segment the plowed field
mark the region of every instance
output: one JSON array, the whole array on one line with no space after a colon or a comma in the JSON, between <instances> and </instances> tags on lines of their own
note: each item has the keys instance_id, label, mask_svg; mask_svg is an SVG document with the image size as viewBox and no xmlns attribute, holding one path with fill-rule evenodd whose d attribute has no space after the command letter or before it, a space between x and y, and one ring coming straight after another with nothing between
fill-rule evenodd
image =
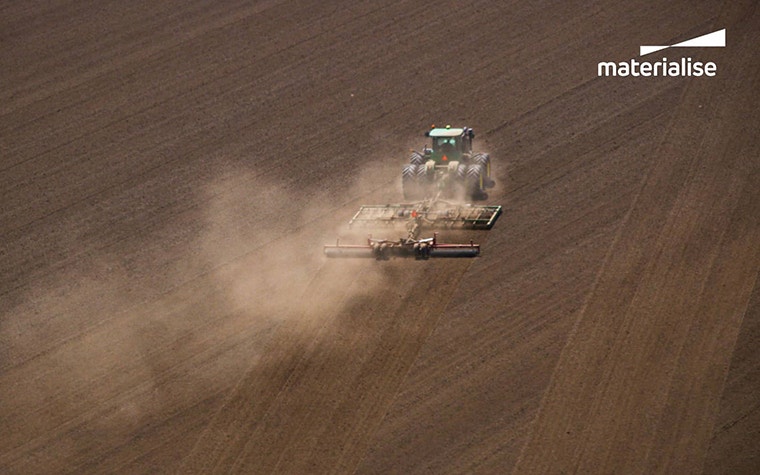
<instances>
[{"instance_id":1,"label":"plowed field","mask_svg":"<svg viewBox=\"0 0 760 475\"><path fill-rule=\"evenodd\" d=\"M0 473L757 473L760 457L760 7L754 0L463 2L447 1L131 1L52 0L0 3ZM477 149L491 153L497 183L486 202L505 209L493 230L441 233L442 241L481 243L482 255L474 259L326 259L323 244L364 239L345 226L359 205L401 201L400 172L410 148L421 149L430 123L474 127ZM675 43L726 28L726 48L667 49L639 60L689 57L718 64L716 77L598 77L597 62L637 59L638 46Z\"/></svg>"}]
</instances>

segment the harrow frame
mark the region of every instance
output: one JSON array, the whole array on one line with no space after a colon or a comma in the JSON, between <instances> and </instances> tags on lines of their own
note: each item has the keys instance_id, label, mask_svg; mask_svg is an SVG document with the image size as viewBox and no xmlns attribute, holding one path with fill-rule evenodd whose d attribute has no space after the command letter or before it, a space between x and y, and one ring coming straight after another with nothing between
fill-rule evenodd
<instances>
[{"instance_id":1,"label":"harrow frame","mask_svg":"<svg viewBox=\"0 0 760 475\"><path fill-rule=\"evenodd\" d=\"M439 200L425 200L420 202L383 205L362 205L349 222L349 227L393 227L404 225L408 237L397 240L374 239L370 236L365 245L341 244L339 239L334 245L324 245L324 254L329 257L372 257L383 260L393 256L426 259L433 257L477 257L480 253L480 245L472 241L468 244L439 243L437 232L430 238L419 238L423 228L442 229L463 229L490 230L502 212L502 206L488 206L465 204L454 204Z\"/></svg>"}]
</instances>

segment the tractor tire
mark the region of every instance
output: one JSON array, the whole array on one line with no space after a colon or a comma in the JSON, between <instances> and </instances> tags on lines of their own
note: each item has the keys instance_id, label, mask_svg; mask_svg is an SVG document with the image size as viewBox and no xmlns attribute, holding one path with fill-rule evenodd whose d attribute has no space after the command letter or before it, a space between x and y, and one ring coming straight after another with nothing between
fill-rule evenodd
<instances>
[{"instance_id":1,"label":"tractor tire","mask_svg":"<svg viewBox=\"0 0 760 475\"><path fill-rule=\"evenodd\" d=\"M467 198L471 199L475 201L487 199L487 195L485 192L484 176L485 172L483 165L479 164L473 164L468 166L467 165L465 186Z\"/></svg>"},{"instance_id":2,"label":"tractor tire","mask_svg":"<svg viewBox=\"0 0 760 475\"><path fill-rule=\"evenodd\" d=\"M484 173L483 182L485 188L491 188L495 185L495 181L491 177L491 166L490 155L483 153L476 153L471 160L473 164L483 165Z\"/></svg>"},{"instance_id":3,"label":"tractor tire","mask_svg":"<svg viewBox=\"0 0 760 475\"><path fill-rule=\"evenodd\" d=\"M419 192L417 199L419 200L431 197L434 192L433 176L428 174L428 170L424 164L417 167L417 180Z\"/></svg>"},{"instance_id":4,"label":"tractor tire","mask_svg":"<svg viewBox=\"0 0 760 475\"><path fill-rule=\"evenodd\" d=\"M466 200L467 196L466 190L467 178L467 172L468 166L464 164L460 163L456 170L453 173L450 185L452 188L449 196L457 201Z\"/></svg>"},{"instance_id":5,"label":"tractor tire","mask_svg":"<svg viewBox=\"0 0 760 475\"><path fill-rule=\"evenodd\" d=\"M459 163L457 167L453 172L454 173L453 177L455 181L462 183L465 181L466 175L467 165L463 164L464 163Z\"/></svg>"},{"instance_id":6,"label":"tractor tire","mask_svg":"<svg viewBox=\"0 0 760 475\"><path fill-rule=\"evenodd\" d=\"M410 156L409 159L409 163L413 165L420 165L424 164L424 157L419 153L415 151L413 151Z\"/></svg>"},{"instance_id":7,"label":"tractor tire","mask_svg":"<svg viewBox=\"0 0 760 475\"><path fill-rule=\"evenodd\" d=\"M406 200L413 201L419 200L422 194L422 187L419 179L420 169L424 172L424 166L409 164L411 165L405 165L402 171L402 188L404 197Z\"/></svg>"}]
</instances>

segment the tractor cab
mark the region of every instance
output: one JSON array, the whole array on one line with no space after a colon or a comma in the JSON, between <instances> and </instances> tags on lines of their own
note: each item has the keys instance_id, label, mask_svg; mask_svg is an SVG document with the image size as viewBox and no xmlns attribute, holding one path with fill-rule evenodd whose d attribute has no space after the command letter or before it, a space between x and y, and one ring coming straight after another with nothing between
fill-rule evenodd
<instances>
[{"instance_id":1,"label":"tractor cab","mask_svg":"<svg viewBox=\"0 0 760 475\"><path fill-rule=\"evenodd\" d=\"M474 137L474 131L470 128L453 128L449 125L444 128L432 128L424 134L432 139L432 149L426 147L424 151L426 158L434 160L437 164L446 165L446 162L455 161L463 161L464 155L470 156L472 149L472 140Z\"/></svg>"},{"instance_id":2,"label":"tractor cab","mask_svg":"<svg viewBox=\"0 0 760 475\"><path fill-rule=\"evenodd\" d=\"M483 200L487 198L486 189L495 185L491 175L490 157L487 153L473 152L473 140L475 135L473 129L468 127L452 127L448 125L443 128L432 127L424 135L432 140L421 151L411 150L409 164L402 169L402 183L405 199L410 200L439 197L448 198L461 198L463 190L467 200Z\"/></svg>"}]
</instances>

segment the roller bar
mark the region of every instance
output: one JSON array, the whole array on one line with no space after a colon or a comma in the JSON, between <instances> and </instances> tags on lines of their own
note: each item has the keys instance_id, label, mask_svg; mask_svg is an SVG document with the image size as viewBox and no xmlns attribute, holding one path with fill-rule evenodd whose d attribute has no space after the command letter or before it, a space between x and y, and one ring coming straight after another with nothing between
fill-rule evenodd
<instances>
[{"instance_id":1,"label":"roller bar","mask_svg":"<svg viewBox=\"0 0 760 475\"><path fill-rule=\"evenodd\" d=\"M348 258L369 257L382 260L392 257L413 257L417 259L471 257L477 257L480 252L480 245L472 242L468 244L446 244L437 242L437 234L433 237L420 240L406 239L401 239L397 241L380 240L368 238L366 245L348 245L342 244L338 241L335 245L324 245L324 252L327 257L336 258Z\"/></svg>"}]
</instances>

